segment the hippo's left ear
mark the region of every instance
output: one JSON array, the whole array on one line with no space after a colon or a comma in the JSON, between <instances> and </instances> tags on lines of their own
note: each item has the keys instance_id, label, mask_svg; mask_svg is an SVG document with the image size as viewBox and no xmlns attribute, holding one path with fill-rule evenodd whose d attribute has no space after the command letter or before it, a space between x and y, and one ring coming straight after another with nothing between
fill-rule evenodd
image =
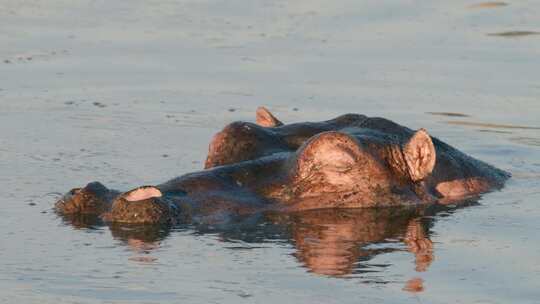
<instances>
[{"instance_id":1,"label":"hippo's left ear","mask_svg":"<svg viewBox=\"0 0 540 304\"><path fill-rule=\"evenodd\" d=\"M274 116L269 110L264 107L258 107L256 113L256 123L261 126L266 127L275 127L283 125L283 123Z\"/></svg>"},{"instance_id":2,"label":"hippo's left ear","mask_svg":"<svg viewBox=\"0 0 540 304\"><path fill-rule=\"evenodd\" d=\"M419 181L427 177L432 171L435 165L436 157L436 151L430 136L425 129L421 129L416 132L404 146L403 152L409 174L414 181Z\"/></svg>"}]
</instances>

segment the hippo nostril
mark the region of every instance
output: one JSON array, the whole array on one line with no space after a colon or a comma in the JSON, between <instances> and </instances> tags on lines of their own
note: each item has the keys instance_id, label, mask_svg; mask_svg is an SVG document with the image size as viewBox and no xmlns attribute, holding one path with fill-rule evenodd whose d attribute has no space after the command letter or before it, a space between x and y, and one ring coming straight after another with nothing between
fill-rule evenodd
<instances>
[{"instance_id":1,"label":"hippo nostril","mask_svg":"<svg viewBox=\"0 0 540 304\"><path fill-rule=\"evenodd\" d=\"M68 193L70 195L74 195L80 192L82 188L75 188L71 189Z\"/></svg>"}]
</instances>

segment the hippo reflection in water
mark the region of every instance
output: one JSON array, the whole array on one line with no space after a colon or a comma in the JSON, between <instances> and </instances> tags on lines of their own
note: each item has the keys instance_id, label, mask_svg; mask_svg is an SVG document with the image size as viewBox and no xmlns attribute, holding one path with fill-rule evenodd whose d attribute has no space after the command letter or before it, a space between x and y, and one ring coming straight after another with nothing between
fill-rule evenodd
<instances>
[{"instance_id":1,"label":"hippo reflection in water","mask_svg":"<svg viewBox=\"0 0 540 304\"><path fill-rule=\"evenodd\" d=\"M56 203L55 208L60 214L95 214L112 223L151 224L222 221L232 217L264 211L289 212L333 208L358 208L420 206L424 205L456 203L490 190L500 188L509 177L508 173L468 156L436 138L432 137L423 129L415 131L386 119L348 113L328 121L283 124L264 108L258 108L257 113L257 124L246 122L233 122L215 135L209 147L205 170L180 176L157 186L143 186L127 192L112 190L97 182L70 191Z\"/></svg>"},{"instance_id":2,"label":"hippo reflection in water","mask_svg":"<svg viewBox=\"0 0 540 304\"><path fill-rule=\"evenodd\" d=\"M389 264L374 264L369 261L380 254L406 250L414 255L415 270L421 272L427 270L434 258L434 248L429 237L431 228L436 218L448 214L461 207L431 204L412 207L338 209L321 209L291 212L267 211L235 216L224 221L200 222L175 225L175 231L186 229L196 234L209 234L223 242L223 247L231 249L250 249L267 243L274 244L278 241L291 243L295 249L294 257L311 272L322 275L340 277L353 275L373 282L370 273L383 271ZM137 225L118 223L107 223L114 238L119 240L134 251L135 256L131 259L140 262L151 262L155 260L152 256L152 251L159 248L160 244L170 233L172 225ZM63 219L78 229L102 226L106 223L95 215L63 214ZM384 282L384 278L376 276L377 282Z\"/></svg>"}]
</instances>

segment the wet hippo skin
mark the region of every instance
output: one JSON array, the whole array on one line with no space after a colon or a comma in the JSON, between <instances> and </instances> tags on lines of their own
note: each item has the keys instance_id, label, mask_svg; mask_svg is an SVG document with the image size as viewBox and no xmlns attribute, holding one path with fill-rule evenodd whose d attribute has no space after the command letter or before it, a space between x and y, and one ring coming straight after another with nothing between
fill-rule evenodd
<instances>
[{"instance_id":1,"label":"wet hippo skin","mask_svg":"<svg viewBox=\"0 0 540 304\"><path fill-rule=\"evenodd\" d=\"M257 110L257 123L233 122L215 135L210 144L204 170L184 175L155 186L145 186L123 193L109 189L97 182L70 191L55 204L56 211L63 214L95 214L110 222L148 224L184 221L216 221L233 216L269 210L286 212L333 208L356 208L410 206L456 203L488 191L501 188L511 174L468 156L436 138L432 137L423 128L415 131L386 119L355 114L347 114L327 121L284 124L263 107Z\"/></svg>"}]
</instances>

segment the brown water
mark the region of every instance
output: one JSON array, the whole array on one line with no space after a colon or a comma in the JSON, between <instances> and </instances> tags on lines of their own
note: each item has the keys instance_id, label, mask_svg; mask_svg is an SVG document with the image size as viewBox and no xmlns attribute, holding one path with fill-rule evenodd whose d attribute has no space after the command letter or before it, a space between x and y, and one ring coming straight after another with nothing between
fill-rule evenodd
<instances>
[{"instance_id":1,"label":"brown water","mask_svg":"<svg viewBox=\"0 0 540 304\"><path fill-rule=\"evenodd\" d=\"M465 1L97 1L0 1L0 206L0 302L5 303L366 303L540 303L540 206L540 34L540 5L535 1L518 1L499 4ZM155 184L201 167L211 135L232 120L253 120L257 105L266 105L284 122L328 119L348 111L386 117L413 128L425 127L432 134L474 156L513 173L513 177L502 191L491 193L466 208L433 211L427 215L365 211L307 213L291 217L257 216L219 227L180 227L170 230L134 230L100 225L90 220L61 219L50 210L56 198L68 189L96 180L123 191L142 184Z\"/></svg>"}]
</instances>

